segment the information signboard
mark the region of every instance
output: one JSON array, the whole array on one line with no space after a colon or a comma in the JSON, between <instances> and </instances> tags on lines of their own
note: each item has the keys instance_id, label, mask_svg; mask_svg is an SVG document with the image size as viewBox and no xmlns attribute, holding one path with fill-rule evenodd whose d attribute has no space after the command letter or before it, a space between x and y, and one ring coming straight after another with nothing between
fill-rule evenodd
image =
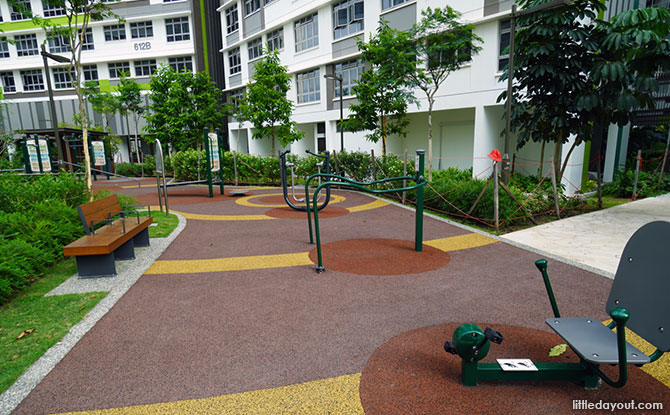
<instances>
[{"instance_id":1,"label":"information signboard","mask_svg":"<svg viewBox=\"0 0 670 415\"><path fill-rule=\"evenodd\" d=\"M208 138L208 143L210 151L209 154L211 170L213 172L218 172L220 168L219 157L218 134L210 132L207 136Z\"/></svg>"},{"instance_id":2,"label":"information signboard","mask_svg":"<svg viewBox=\"0 0 670 415\"><path fill-rule=\"evenodd\" d=\"M105 166L106 164L104 146L104 141L92 141L91 144L93 152L94 166Z\"/></svg>"}]
</instances>

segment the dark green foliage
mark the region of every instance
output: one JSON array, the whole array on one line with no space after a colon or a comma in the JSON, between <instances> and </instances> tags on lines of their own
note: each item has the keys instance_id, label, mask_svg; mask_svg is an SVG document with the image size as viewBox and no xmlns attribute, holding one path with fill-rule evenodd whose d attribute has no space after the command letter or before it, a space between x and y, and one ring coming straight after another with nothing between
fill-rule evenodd
<instances>
[{"instance_id":1,"label":"dark green foliage","mask_svg":"<svg viewBox=\"0 0 670 415\"><path fill-rule=\"evenodd\" d=\"M652 174L641 170L639 173L637 189L638 194L638 198L651 197L670 192L670 175L665 174L660 186L658 186L659 174ZM632 196L635 172L631 170L615 172L613 182L608 183L603 186L603 194L615 197L624 197L629 198Z\"/></svg>"},{"instance_id":2,"label":"dark green foliage","mask_svg":"<svg viewBox=\"0 0 670 415\"><path fill-rule=\"evenodd\" d=\"M142 166L138 163L130 163L123 162L116 164L116 173L123 176L132 177L140 177L142 173Z\"/></svg>"},{"instance_id":3,"label":"dark green foliage","mask_svg":"<svg viewBox=\"0 0 670 415\"><path fill-rule=\"evenodd\" d=\"M62 247L84 234L77 211L75 207L88 201L88 194L85 183L69 173L37 177L23 177L13 174L0 174L0 303L4 303L14 291L19 289L41 274L45 267L62 258Z\"/></svg>"}]
</instances>

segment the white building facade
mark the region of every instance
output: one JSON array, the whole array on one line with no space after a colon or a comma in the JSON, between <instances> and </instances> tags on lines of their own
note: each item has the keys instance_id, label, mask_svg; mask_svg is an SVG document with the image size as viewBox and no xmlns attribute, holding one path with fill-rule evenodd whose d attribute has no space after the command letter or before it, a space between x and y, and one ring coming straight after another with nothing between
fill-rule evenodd
<instances>
[{"instance_id":1,"label":"white building facade","mask_svg":"<svg viewBox=\"0 0 670 415\"><path fill-rule=\"evenodd\" d=\"M86 34L87 41L81 55L85 81L98 81L101 91L112 91L119 83L120 71L126 72L148 91L150 76L157 67L163 64L169 65L178 70L207 71L203 32L204 24L200 15L200 2L188 0L129 0L131 1L105 2L122 21L111 18L101 21L91 21ZM0 28L3 32L0 41L0 80L3 90L3 116L4 130L9 131L53 128L48 99L46 76L50 77L54 95L57 121L72 124L74 115L78 113L76 95L65 64L48 59L49 70L46 74L40 48L43 43L47 52L69 58L71 53L67 44L60 39L47 39L46 33L25 16L13 9L6 0L0 2ZM123 142L116 161L128 161L128 148L135 133L134 122L126 123L126 118L116 115L110 121L111 133L122 136ZM67 25L62 9L52 7L40 0L24 0L23 4L35 14L53 20L54 24ZM92 123L105 126L103 115L94 112L88 103L88 113L93 115ZM145 104L148 104L148 95L144 94ZM140 123L140 134L144 123L143 118Z\"/></svg>"},{"instance_id":2,"label":"white building facade","mask_svg":"<svg viewBox=\"0 0 670 415\"><path fill-rule=\"evenodd\" d=\"M344 118L348 118L348 106L355 102L352 88L364 68L357 45L359 39L366 41L376 32L380 18L388 21L392 27L406 31L421 18L421 11L428 7L437 8L449 5L461 13L463 21L475 25L475 33L483 39L482 50L458 71L452 73L438 91L433 112L433 167L439 169L457 167L461 169L472 168L474 176L490 174L491 160L486 156L494 149L503 150L504 105L495 101L507 84L499 82L501 71L507 63L507 56L501 53L509 43L509 16L512 2L483 1L383 0L349 0L339 1L275 0L264 4L259 0L226 0L218 10L222 14L223 48L228 96L240 96L253 75L254 61L259 60L263 44L276 49L293 80L288 96L296 105L293 117L305 137L291 146L292 153L302 154L306 151L341 150L340 135L337 125L340 115L339 82L324 78L325 73L343 77ZM406 148L410 155L428 145L427 100L419 89L414 94L420 103L409 108L410 123L406 137L387 137L388 153L402 154ZM272 147L270 140L252 140L252 125L233 120L229 125L230 148L237 151L269 155ZM381 144L367 141L364 133L344 132L344 148L348 151L374 151L381 155ZM537 173L540 147L532 142L516 153L519 164L527 164L526 173ZM577 160L566 175L566 181L580 184L583 148L574 150L570 160ZM545 161L552 156L554 146L546 146Z\"/></svg>"}]
</instances>

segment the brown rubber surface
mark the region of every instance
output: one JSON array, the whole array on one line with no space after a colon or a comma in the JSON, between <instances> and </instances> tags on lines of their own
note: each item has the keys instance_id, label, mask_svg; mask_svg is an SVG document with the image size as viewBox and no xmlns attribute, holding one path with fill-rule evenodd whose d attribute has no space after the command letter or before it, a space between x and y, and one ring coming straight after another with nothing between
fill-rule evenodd
<instances>
[{"instance_id":1,"label":"brown rubber surface","mask_svg":"<svg viewBox=\"0 0 670 415\"><path fill-rule=\"evenodd\" d=\"M485 381L474 387L464 387L460 381L460 357L448 354L443 349L444 342L451 339L453 332L461 323L450 323L429 326L398 335L385 343L371 356L363 371L360 386L360 397L366 415L447 414L527 414L548 415L578 413L611 414L627 414L644 413L644 411L605 411L601 410L577 411L572 409L573 400L586 400L595 404L600 400L607 402L662 402L665 408L670 408L670 394L666 386L634 366L629 366L629 381L625 387L618 389L603 384L596 390L586 390L575 383L555 381L533 382L515 382ZM563 343L560 337L552 333L525 328L495 324L478 324L481 328L490 327L502 332L504 339L501 345L492 344L488 355L482 362L495 362L495 358L529 358L535 362L577 362L578 358L569 350L559 357L548 357L549 350L555 345ZM609 367L604 369L615 380L618 376L618 372ZM647 413L660 413L663 411L651 411Z\"/></svg>"},{"instance_id":2,"label":"brown rubber surface","mask_svg":"<svg viewBox=\"0 0 670 415\"><path fill-rule=\"evenodd\" d=\"M416 274L436 270L446 265L450 259L448 253L424 244L422 253L415 251L414 241L410 241L390 239L367 239L362 239L339 241L322 245L322 251L323 263L331 270L354 274L369 275L393 275ZM313 262L318 263L317 251L315 247L308 255Z\"/></svg>"},{"instance_id":3,"label":"brown rubber surface","mask_svg":"<svg viewBox=\"0 0 670 415\"><path fill-rule=\"evenodd\" d=\"M224 195L221 195L218 186L215 186L213 190L213 197L209 199L209 191L207 186L185 186L185 188L168 188L168 206L174 206L205 203L228 200L240 197L232 195L226 190L224 190ZM141 204L159 205L157 189L152 192L139 194L134 196ZM251 193L246 194L251 196Z\"/></svg>"},{"instance_id":4,"label":"brown rubber surface","mask_svg":"<svg viewBox=\"0 0 670 415\"><path fill-rule=\"evenodd\" d=\"M296 219L306 221L307 219L307 212L299 211L289 207L282 207L280 208L274 208L265 212L266 215L280 219ZM350 212L344 208L333 206L327 206L327 207L319 211L319 219L327 219L346 215Z\"/></svg>"},{"instance_id":5,"label":"brown rubber surface","mask_svg":"<svg viewBox=\"0 0 670 415\"><path fill-rule=\"evenodd\" d=\"M538 255L501 242L447 253L450 261L440 268L421 272L418 263L409 273L372 278L331 269L334 262L326 263L326 273L316 274L313 266L205 273L181 274L144 275L21 403L15 414L38 414L106 408L207 397L294 384L361 372L372 354L385 342L403 332L448 321L488 321L545 330L543 319L552 314L542 281L533 264ZM268 220L189 220L186 227L159 259L202 259L307 252L315 247L308 243L307 225L295 220L274 219ZM321 234L324 245L332 242L365 239L414 240L414 213L392 205L322 220ZM612 281L583 270L549 260L549 270L561 310L567 315L586 315L605 319L604 305ZM215 201L208 199L203 203L186 205L178 210L204 214L263 215L269 208L243 207L231 199ZM424 240L468 234L467 230L426 217L424 227ZM369 203L375 200L359 193L341 192L348 199L337 205L345 208ZM137 196L156 189L144 188L123 191ZM264 189L253 192L277 193L277 189ZM537 396L538 405L543 405L545 397ZM651 401L645 393L636 399Z\"/></svg>"}]
</instances>

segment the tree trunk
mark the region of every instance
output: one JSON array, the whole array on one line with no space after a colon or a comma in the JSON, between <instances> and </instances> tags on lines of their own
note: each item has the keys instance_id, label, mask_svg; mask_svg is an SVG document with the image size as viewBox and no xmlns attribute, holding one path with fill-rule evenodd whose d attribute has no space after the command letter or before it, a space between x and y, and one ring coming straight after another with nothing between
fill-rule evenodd
<instances>
[{"instance_id":1,"label":"tree trunk","mask_svg":"<svg viewBox=\"0 0 670 415\"><path fill-rule=\"evenodd\" d=\"M382 115L381 119L382 127L382 157L385 158L386 154L386 116Z\"/></svg>"},{"instance_id":2,"label":"tree trunk","mask_svg":"<svg viewBox=\"0 0 670 415\"><path fill-rule=\"evenodd\" d=\"M82 130L82 142L84 158L85 172L85 180L87 188L89 192L89 198L91 202L93 199L92 187L91 170L91 161L88 143L88 133L87 118L83 98L79 89L76 91L78 92L79 110L81 122Z\"/></svg>"},{"instance_id":3,"label":"tree trunk","mask_svg":"<svg viewBox=\"0 0 670 415\"><path fill-rule=\"evenodd\" d=\"M540 165L538 169L538 180L542 180L541 179L543 175L543 171L544 157L545 147L546 141L543 140L542 143L541 148L540 161Z\"/></svg>"},{"instance_id":4,"label":"tree trunk","mask_svg":"<svg viewBox=\"0 0 670 415\"><path fill-rule=\"evenodd\" d=\"M432 149L432 111L434 100L430 95L428 98L428 181L432 181L432 160L433 156Z\"/></svg>"},{"instance_id":5,"label":"tree trunk","mask_svg":"<svg viewBox=\"0 0 670 415\"><path fill-rule=\"evenodd\" d=\"M560 176L559 178L561 158L560 155L562 143L563 134L561 133L560 133L555 145L555 151L554 155L552 169L553 167L557 180L557 182L560 183Z\"/></svg>"},{"instance_id":6,"label":"tree trunk","mask_svg":"<svg viewBox=\"0 0 670 415\"><path fill-rule=\"evenodd\" d=\"M138 160L141 165L141 176L144 177L143 155L139 141L138 134L138 128L139 118L136 112L133 113L134 118L135 136L136 150L137 148L138 154Z\"/></svg>"}]
</instances>

